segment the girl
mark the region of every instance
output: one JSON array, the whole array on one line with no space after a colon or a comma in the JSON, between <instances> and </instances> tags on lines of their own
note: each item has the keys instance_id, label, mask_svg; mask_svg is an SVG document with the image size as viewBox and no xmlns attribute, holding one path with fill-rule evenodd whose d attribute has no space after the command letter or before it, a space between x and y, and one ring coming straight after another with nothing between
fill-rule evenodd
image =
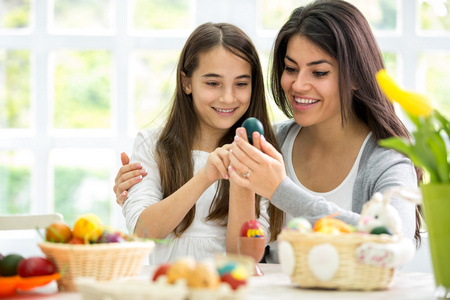
<instances>
[{"instance_id":1,"label":"girl","mask_svg":"<svg viewBox=\"0 0 450 300\"><path fill-rule=\"evenodd\" d=\"M131 160L140 163L149 173L142 179L142 183L131 188L122 207L128 229L139 236L158 239L167 238L174 239L169 245L158 244L151 255L150 264L159 264L170 261L182 256L191 256L197 259L209 257L218 252L237 252L237 242L241 225L246 221L257 218L264 228L268 239L275 238L283 222L283 214L264 199L260 200L250 189L239 186L228 180L229 152L236 128L249 116L257 117L263 123L267 139L276 143L268 118L264 92L262 70L255 47L245 33L233 25L222 23L216 24L208 23L200 26L190 35L181 53L177 69L177 81L175 93L165 127L157 130L148 129L140 131L135 142Z\"/></svg>"},{"instance_id":2,"label":"girl","mask_svg":"<svg viewBox=\"0 0 450 300\"><path fill-rule=\"evenodd\" d=\"M337 0L314 1L306 6L295 9L278 34L274 47L273 67L271 71L272 94L278 107L292 120L277 125L277 138L282 151L280 153L262 137L260 143L263 152L257 151L244 140L245 128L237 129L237 137L232 147L231 168L239 173L250 172L250 176L244 178L235 173L230 173L231 180L243 187L248 188L268 199L273 204L287 213L287 220L299 216L307 217L313 224L319 218L338 212L337 217L350 224L357 225L363 204L376 192L383 192L393 186L415 186L419 178L412 162L401 154L378 146L377 141L392 136L409 137L408 131L396 115L393 106L382 93L376 82L375 73L384 67L382 57L368 23L360 11L348 2ZM419 240L420 219L413 204L401 199L392 199L391 203L401 215L404 235ZM275 254L269 261L278 259Z\"/></svg>"}]
</instances>

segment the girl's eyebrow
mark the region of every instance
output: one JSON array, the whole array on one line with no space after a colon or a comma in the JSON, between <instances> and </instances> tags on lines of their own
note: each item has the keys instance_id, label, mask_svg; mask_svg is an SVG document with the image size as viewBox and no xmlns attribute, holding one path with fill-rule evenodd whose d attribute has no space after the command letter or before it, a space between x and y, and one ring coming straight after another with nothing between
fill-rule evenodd
<instances>
[{"instance_id":1,"label":"girl's eyebrow","mask_svg":"<svg viewBox=\"0 0 450 300\"><path fill-rule=\"evenodd\" d=\"M218 74L214 73L208 73L203 75L200 77L204 78L208 77L221 78L222 76ZM243 74L243 75L238 76L234 79L251 79L251 76L247 74Z\"/></svg>"},{"instance_id":2,"label":"girl's eyebrow","mask_svg":"<svg viewBox=\"0 0 450 300\"><path fill-rule=\"evenodd\" d=\"M323 59L319 60L307 63L307 66L320 65L318 64L326 63L332 66L333 66L333 64L327 60ZM298 65L298 63L293 59L287 55L286 54L285 58L290 61Z\"/></svg>"}]
</instances>

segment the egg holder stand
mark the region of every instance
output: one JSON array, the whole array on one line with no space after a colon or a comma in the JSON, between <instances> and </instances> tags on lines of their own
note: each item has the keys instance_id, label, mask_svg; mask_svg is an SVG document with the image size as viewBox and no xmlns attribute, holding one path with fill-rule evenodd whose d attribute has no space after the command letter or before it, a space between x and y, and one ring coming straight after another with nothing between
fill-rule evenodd
<instances>
[{"instance_id":1,"label":"egg holder stand","mask_svg":"<svg viewBox=\"0 0 450 300\"><path fill-rule=\"evenodd\" d=\"M265 251L265 237L246 237L240 236L238 240L238 249L239 255L253 258L254 262L253 265L253 269L251 275L254 276L263 276L264 274L260 268L258 262L263 258Z\"/></svg>"},{"instance_id":2,"label":"egg holder stand","mask_svg":"<svg viewBox=\"0 0 450 300\"><path fill-rule=\"evenodd\" d=\"M108 281L123 278L132 278L138 276L143 265L144 260L151 252L155 245L155 241L129 241L131 242L96 244L84 244L80 245L45 242L38 243L38 245L44 254L49 260L53 261L61 274L61 278L57 281L59 290L65 292L78 290L74 280L79 277L92 277L99 281Z\"/></svg>"},{"instance_id":3,"label":"egg holder stand","mask_svg":"<svg viewBox=\"0 0 450 300\"><path fill-rule=\"evenodd\" d=\"M290 230L283 230L278 237L279 257L283 271L290 276L292 281L302 288L316 288L346 290L375 290L388 288L392 283L396 268L384 266L367 264L358 261L356 253L365 243L369 244L374 243L375 245L384 244L396 247L402 247L401 242L404 238L384 234L380 235L375 235L358 233L338 234L310 233L303 233ZM311 250L318 246L322 247L334 248L338 258L337 267L336 264L321 277L310 263L311 259ZM330 258L325 256L321 259L326 260Z\"/></svg>"}]
</instances>

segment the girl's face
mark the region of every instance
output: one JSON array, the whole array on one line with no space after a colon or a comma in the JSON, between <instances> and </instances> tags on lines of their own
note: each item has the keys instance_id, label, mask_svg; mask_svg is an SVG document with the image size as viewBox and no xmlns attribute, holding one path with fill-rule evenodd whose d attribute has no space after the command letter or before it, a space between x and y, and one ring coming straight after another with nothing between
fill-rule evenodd
<instances>
[{"instance_id":1,"label":"girl's face","mask_svg":"<svg viewBox=\"0 0 450 300\"><path fill-rule=\"evenodd\" d=\"M299 35L294 35L288 42L286 54L284 61L285 68L281 78L281 85L292 105L295 119L297 123L303 126L309 126L324 123L335 125L335 122L341 122L340 102L338 79L338 62L315 45L308 39Z\"/></svg>"},{"instance_id":2,"label":"girl's face","mask_svg":"<svg viewBox=\"0 0 450 300\"><path fill-rule=\"evenodd\" d=\"M248 62L232 53L220 46L199 55L199 62L198 66L190 78L183 75L183 83L184 91L188 94L192 94L194 108L199 120L202 133L206 130L221 131L225 131L232 127L244 114L247 110L250 104L252 89L252 71L251 66Z\"/></svg>"}]
</instances>

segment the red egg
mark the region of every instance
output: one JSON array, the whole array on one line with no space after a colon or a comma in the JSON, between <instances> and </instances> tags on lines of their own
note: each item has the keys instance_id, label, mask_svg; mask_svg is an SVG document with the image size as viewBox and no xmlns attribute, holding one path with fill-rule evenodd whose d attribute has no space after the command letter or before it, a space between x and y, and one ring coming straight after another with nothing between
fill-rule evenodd
<instances>
[{"instance_id":1,"label":"red egg","mask_svg":"<svg viewBox=\"0 0 450 300\"><path fill-rule=\"evenodd\" d=\"M244 223L241 228L240 235L243 237L264 237L264 231L260 224L257 220L251 220Z\"/></svg>"},{"instance_id":2,"label":"red egg","mask_svg":"<svg viewBox=\"0 0 450 300\"><path fill-rule=\"evenodd\" d=\"M235 290L240 286L246 284L246 280L239 280L235 278L229 273L226 274L225 274L221 277L221 281L226 283L229 284L232 289Z\"/></svg>"},{"instance_id":3,"label":"red egg","mask_svg":"<svg viewBox=\"0 0 450 300\"><path fill-rule=\"evenodd\" d=\"M18 274L22 277L42 276L54 274L56 272L56 268L54 264L46 258L40 257L31 257L22 260L18 266Z\"/></svg>"},{"instance_id":4,"label":"red egg","mask_svg":"<svg viewBox=\"0 0 450 300\"><path fill-rule=\"evenodd\" d=\"M167 272L171 266L171 265L167 263L168 264L163 264L158 267L155 272L152 279L154 281L156 281L160 276L168 274L167 273Z\"/></svg>"}]
</instances>

